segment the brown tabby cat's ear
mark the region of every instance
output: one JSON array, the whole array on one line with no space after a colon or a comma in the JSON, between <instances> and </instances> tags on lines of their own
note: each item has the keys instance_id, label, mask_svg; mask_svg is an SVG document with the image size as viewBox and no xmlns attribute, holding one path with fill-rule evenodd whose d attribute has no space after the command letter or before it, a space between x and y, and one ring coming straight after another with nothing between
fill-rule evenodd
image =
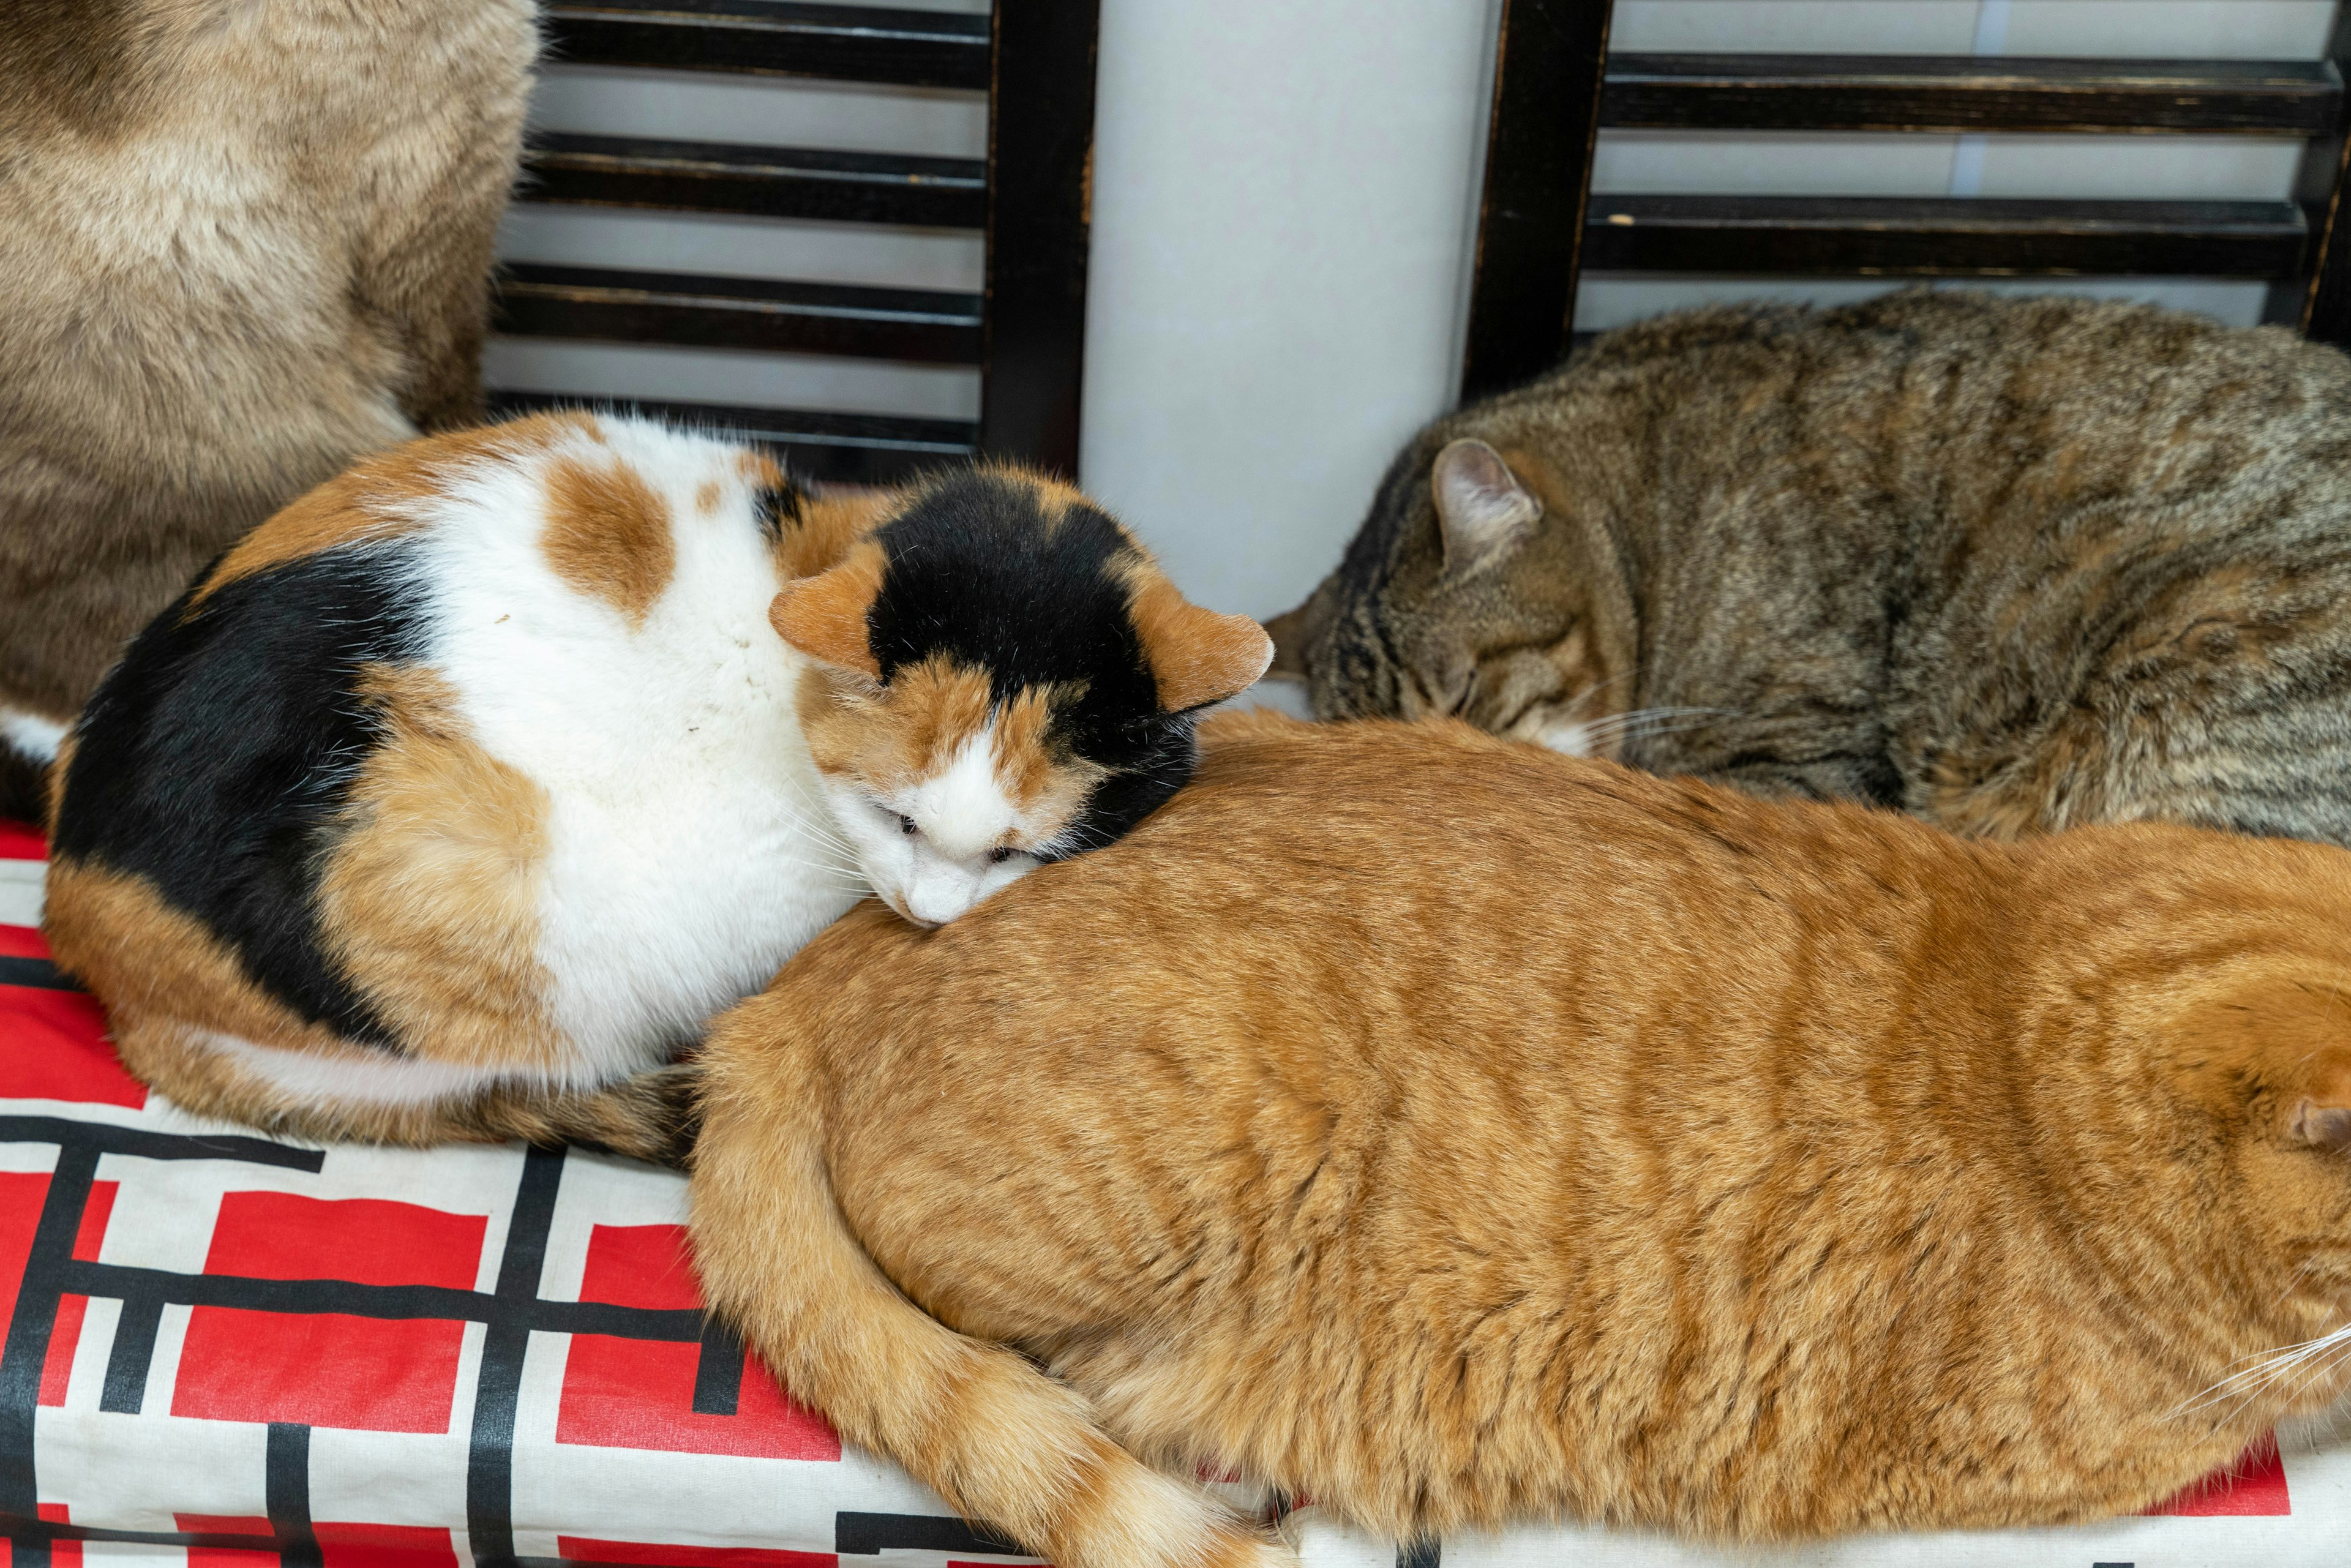
<instances>
[{"instance_id":1,"label":"brown tabby cat's ear","mask_svg":"<svg viewBox=\"0 0 2351 1568\"><path fill-rule=\"evenodd\" d=\"M878 680L881 672L868 636L868 613L881 589L886 562L881 547L869 542L856 548L841 564L815 576L789 582L771 603L769 621L786 643L814 659Z\"/></svg>"},{"instance_id":2,"label":"brown tabby cat's ear","mask_svg":"<svg viewBox=\"0 0 2351 1568\"><path fill-rule=\"evenodd\" d=\"M1179 713L1237 695L1260 678L1274 655L1274 643L1259 623L1246 615L1217 613L1189 602L1157 570L1144 567L1129 573L1134 591L1129 605L1131 620L1155 676L1158 704L1165 713Z\"/></svg>"},{"instance_id":3,"label":"brown tabby cat's ear","mask_svg":"<svg viewBox=\"0 0 2351 1568\"><path fill-rule=\"evenodd\" d=\"M1305 649L1318 636L1325 594L1320 587L1308 599L1296 607L1264 623L1264 629L1272 639L1274 650L1272 662L1266 671L1266 677L1302 682L1310 679Z\"/></svg>"},{"instance_id":4,"label":"brown tabby cat's ear","mask_svg":"<svg viewBox=\"0 0 2351 1568\"><path fill-rule=\"evenodd\" d=\"M1522 486L1498 452L1485 442L1465 437L1447 444L1438 454L1432 469L1432 492L1440 522L1446 576L1455 578L1468 577L1495 563L1529 538L1541 509L1534 496Z\"/></svg>"},{"instance_id":5,"label":"brown tabby cat's ear","mask_svg":"<svg viewBox=\"0 0 2351 1568\"><path fill-rule=\"evenodd\" d=\"M2294 1100L2285 1112L2285 1133L2291 1143L2351 1154L2351 1054L2335 1052L2331 1061L2324 1062L2307 1092Z\"/></svg>"}]
</instances>

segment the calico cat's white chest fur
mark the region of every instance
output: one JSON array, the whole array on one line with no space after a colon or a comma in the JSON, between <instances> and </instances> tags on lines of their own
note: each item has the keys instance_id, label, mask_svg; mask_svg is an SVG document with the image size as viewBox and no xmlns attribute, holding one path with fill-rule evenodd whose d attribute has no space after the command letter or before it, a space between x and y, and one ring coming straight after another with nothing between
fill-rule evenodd
<instances>
[{"instance_id":1,"label":"calico cat's white chest fur","mask_svg":"<svg viewBox=\"0 0 2351 1568\"><path fill-rule=\"evenodd\" d=\"M548 797L537 937L555 1023L578 1050L574 1069L598 1080L645 1067L693 1035L714 1009L758 987L797 946L849 907L862 890L853 864L840 853L793 705L802 658L774 635L766 613L781 583L771 544L754 517L757 486L738 450L644 425L603 421L598 435L551 450L538 465L494 470L453 497L421 560L434 622L423 661L446 673L478 745L538 784Z\"/></svg>"}]
</instances>

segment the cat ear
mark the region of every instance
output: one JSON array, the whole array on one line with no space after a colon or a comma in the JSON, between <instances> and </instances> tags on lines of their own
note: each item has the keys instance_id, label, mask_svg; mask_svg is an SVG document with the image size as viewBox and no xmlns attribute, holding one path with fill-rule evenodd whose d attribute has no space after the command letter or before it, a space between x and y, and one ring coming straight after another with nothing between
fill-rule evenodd
<instances>
[{"instance_id":1,"label":"cat ear","mask_svg":"<svg viewBox=\"0 0 2351 1568\"><path fill-rule=\"evenodd\" d=\"M2304 1092L2292 1099L2284 1111L2284 1131L2287 1141L2299 1145L2351 1154L2351 1053L2337 1053L2323 1064Z\"/></svg>"},{"instance_id":2,"label":"cat ear","mask_svg":"<svg viewBox=\"0 0 2351 1568\"><path fill-rule=\"evenodd\" d=\"M1259 679L1274 656L1274 643L1262 626L1246 615L1217 613L1186 601L1173 584L1154 570L1140 581L1130 601L1130 616L1155 677L1159 706L1165 713L1180 713L1236 695Z\"/></svg>"},{"instance_id":3,"label":"cat ear","mask_svg":"<svg viewBox=\"0 0 2351 1568\"><path fill-rule=\"evenodd\" d=\"M1309 679L1305 648L1315 638L1317 615L1322 597L1321 589L1298 606L1265 622L1264 629L1272 640L1274 652L1265 677L1303 682Z\"/></svg>"},{"instance_id":4,"label":"cat ear","mask_svg":"<svg viewBox=\"0 0 2351 1568\"><path fill-rule=\"evenodd\" d=\"M785 643L816 660L879 680L881 671L870 644L867 615L881 588L885 561L880 548L870 544L855 549L843 563L821 573L788 583L771 603L768 619Z\"/></svg>"},{"instance_id":5,"label":"cat ear","mask_svg":"<svg viewBox=\"0 0 2351 1568\"><path fill-rule=\"evenodd\" d=\"M1522 543L1531 534L1541 509L1535 497L1521 485L1498 452L1485 442L1466 437L1450 442L1438 453L1432 470L1432 490L1440 523L1446 575L1453 579L1469 576L1494 563Z\"/></svg>"}]
</instances>

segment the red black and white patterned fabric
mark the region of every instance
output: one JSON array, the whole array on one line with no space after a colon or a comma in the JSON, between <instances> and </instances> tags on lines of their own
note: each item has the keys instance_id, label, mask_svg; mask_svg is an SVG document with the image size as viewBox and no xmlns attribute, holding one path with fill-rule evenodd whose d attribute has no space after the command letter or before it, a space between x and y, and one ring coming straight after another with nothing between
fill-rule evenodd
<instances>
[{"instance_id":1,"label":"red black and white patterned fabric","mask_svg":"<svg viewBox=\"0 0 2351 1568\"><path fill-rule=\"evenodd\" d=\"M895 1468L844 1445L705 1319L681 1249L684 1185L673 1175L594 1154L461 1146L427 1153L288 1145L194 1118L149 1095L115 1061L96 1004L58 979L38 935L39 839L0 822L0 1520L16 1568L104 1568L99 1559L214 1568L549 1568L561 1563L656 1568L853 1568L1021 1562ZM1304 1509L1290 1520L1308 1568L1669 1568L2158 1564L2342 1568L2351 1561L2351 1450L2287 1441L2154 1515L2073 1530L1865 1539L1811 1549L1729 1554L1642 1536L1583 1529L1527 1529L1400 1552Z\"/></svg>"},{"instance_id":2,"label":"red black and white patterned fabric","mask_svg":"<svg viewBox=\"0 0 2351 1568\"><path fill-rule=\"evenodd\" d=\"M280 1143L184 1114L127 1076L106 1043L99 1008L56 976L38 934L38 838L0 827L0 1513L17 1568L78 1568L94 1557L183 1560L187 1568L418 1568L572 1563L674 1568L791 1568L1031 1561L978 1535L898 1469L843 1446L823 1420L791 1403L734 1339L706 1323L682 1249L684 1184L667 1172L590 1153L463 1146L427 1153Z\"/></svg>"}]
</instances>

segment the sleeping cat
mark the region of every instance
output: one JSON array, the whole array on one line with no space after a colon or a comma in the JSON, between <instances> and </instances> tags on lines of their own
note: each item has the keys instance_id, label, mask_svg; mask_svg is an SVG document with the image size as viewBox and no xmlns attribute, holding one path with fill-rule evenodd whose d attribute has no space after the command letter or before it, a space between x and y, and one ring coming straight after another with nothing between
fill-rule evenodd
<instances>
[{"instance_id":1,"label":"sleeping cat","mask_svg":"<svg viewBox=\"0 0 2351 1568\"><path fill-rule=\"evenodd\" d=\"M942 923L1036 866L1114 840L1178 789L1193 768L1192 710L1248 685L1271 653L1256 623L1188 605L1114 521L1071 489L1004 468L949 473L870 503L812 500L755 451L636 421L563 413L412 442L319 487L240 542L135 642L81 716L58 771L45 928L57 957L104 1001L124 1063L183 1106L308 1137L401 1141L576 1135L652 1158L681 1154L687 1069L670 1064L713 1012L761 986L794 949L872 889L914 921Z\"/></svg>"},{"instance_id":2,"label":"sleeping cat","mask_svg":"<svg viewBox=\"0 0 2351 1568\"><path fill-rule=\"evenodd\" d=\"M1559 1515L1750 1541L2086 1520L2148 1506L2233 1458L2282 1416L2351 1392L2351 860L2339 848L2136 823L1992 845L1855 806L1771 801L1497 740L1457 723L1307 726L1255 716L1207 725L1196 780L1121 845L1031 878L939 932L854 911L711 1030L690 1223L706 1298L835 1427L1063 1568L1176 1568L1288 1561L1183 1479L1203 1462L1297 1492L1400 1540Z\"/></svg>"},{"instance_id":3,"label":"sleeping cat","mask_svg":"<svg viewBox=\"0 0 2351 1568\"><path fill-rule=\"evenodd\" d=\"M428 430L475 421L494 235L516 173L538 35L530 0L8 0L0 6L0 816L35 816L55 744L126 642L241 534L355 459Z\"/></svg>"},{"instance_id":4,"label":"sleeping cat","mask_svg":"<svg viewBox=\"0 0 2351 1568\"><path fill-rule=\"evenodd\" d=\"M2277 329L2235 329L2147 306L1915 291L1817 314L1782 306L1708 308L1618 331L1532 385L1437 421L1396 459L1343 564L1301 609L1273 623L1283 671L1309 677L1320 716L1456 714L1492 732L1771 794L1853 799L1899 808L1963 832L2004 837L2098 821L2160 819L2351 843L2351 359Z\"/></svg>"}]
</instances>

